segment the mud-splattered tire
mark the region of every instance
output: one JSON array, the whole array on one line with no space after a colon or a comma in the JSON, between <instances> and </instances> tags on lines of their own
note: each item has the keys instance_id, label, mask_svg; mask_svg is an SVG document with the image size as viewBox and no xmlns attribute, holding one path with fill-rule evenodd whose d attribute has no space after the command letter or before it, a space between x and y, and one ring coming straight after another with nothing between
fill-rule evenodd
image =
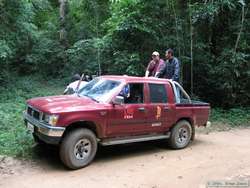
<instances>
[{"instance_id":1,"label":"mud-splattered tire","mask_svg":"<svg viewBox=\"0 0 250 188\"><path fill-rule=\"evenodd\" d=\"M191 125L188 121L184 120L181 120L175 125L171 131L171 135L168 141L170 147L174 149L181 149L186 147L190 142L192 135L192 129Z\"/></svg>"},{"instance_id":2,"label":"mud-splattered tire","mask_svg":"<svg viewBox=\"0 0 250 188\"><path fill-rule=\"evenodd\" d=\"M80 128L72 131L68 133L67 134L64 138L60 146L60 157L65 166L71 169L77 169L82 168L86 166L91 163L94 158L96 154L97 148L97 140L95 135L91 130L82 128Z\"/></svg>"}]
</instances>

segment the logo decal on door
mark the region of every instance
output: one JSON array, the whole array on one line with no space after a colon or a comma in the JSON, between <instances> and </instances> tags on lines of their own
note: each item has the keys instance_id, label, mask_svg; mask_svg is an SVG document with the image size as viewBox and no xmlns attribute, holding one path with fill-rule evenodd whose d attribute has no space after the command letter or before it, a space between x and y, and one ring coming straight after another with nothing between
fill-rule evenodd
<instances>
[{"instance_id":1,"label":"logo decal on door","mask_svg":"<svg viewBox=\"0 0 250 188\"><path fill-rule=\"evenodd\" d=\"M158 106L157 107L156 119L159 119L161 116L161 108L162 107Z\"/></svg>"},{"instance_id":2,"label":"logo decal on door","mask_svg":"<svg viewBox=\"0 0 250 188\"><path fill-rule=\"evenodd\" d=\"M126 108L128 109L124 109L124 119L132 119L133 118L134 110L133 108Z\"/></svg>"}]
</instances>

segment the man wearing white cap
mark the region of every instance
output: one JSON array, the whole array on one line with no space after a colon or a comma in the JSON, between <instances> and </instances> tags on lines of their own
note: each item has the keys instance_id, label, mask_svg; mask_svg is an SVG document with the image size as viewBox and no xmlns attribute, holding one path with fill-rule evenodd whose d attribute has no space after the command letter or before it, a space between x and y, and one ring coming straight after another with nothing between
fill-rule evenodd
<instances>
[{"instance_id":1,"label":"man wearing white cap","mask_svg":"<svg viewBox=\"0 0 250 188\"><path fill-rule=\"evenodd\" d=\"M161 58L160 60L160 54L156 51L155 50L152 54L152 59L149 63L148 65L145 73L145 77L149 77L150 76L154 77L159 74L160 69L165 66L164 62Z\"/></svg>"}]
</instances>

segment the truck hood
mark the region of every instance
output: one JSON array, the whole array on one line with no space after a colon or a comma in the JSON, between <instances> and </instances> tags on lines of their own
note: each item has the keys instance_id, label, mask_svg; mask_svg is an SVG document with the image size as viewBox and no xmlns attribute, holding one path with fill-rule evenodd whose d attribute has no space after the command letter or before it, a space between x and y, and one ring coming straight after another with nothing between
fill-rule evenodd
<instances>
[{"instance_id":1,"label":"truck hood","mask_svg":"<svg viewBox=\"0 0 250 188\"><path fill-rule=\"evenodd\" d=\"M66 112L75 111L86 110L95 108L96 109L95 105L96 105L100 104L87 97L80 97L73 95L61 95L59 96L54 96L44 97L34 98L27 101L27 104L43 112L52 113Z\"/></svg>"}]
</instances>

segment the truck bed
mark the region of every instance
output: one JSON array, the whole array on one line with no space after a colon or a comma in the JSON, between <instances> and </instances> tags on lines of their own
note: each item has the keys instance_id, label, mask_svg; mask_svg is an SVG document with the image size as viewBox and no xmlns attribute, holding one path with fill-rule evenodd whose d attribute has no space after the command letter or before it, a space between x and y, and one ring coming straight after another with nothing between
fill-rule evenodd
<instances>
[{"instance_id":1,"label":"truck bed","mask_svg":"<svg viewBox=\"0 0 250 188\"><path fill-rule=\"evenodd\" d=\"M191 100L191 104L189 101L190 100L185 99L181 99L180 103L177 103L176 106L211 106L209 105L211 104L200 101L195 100Z\"/></svg>"}]
</instances>

